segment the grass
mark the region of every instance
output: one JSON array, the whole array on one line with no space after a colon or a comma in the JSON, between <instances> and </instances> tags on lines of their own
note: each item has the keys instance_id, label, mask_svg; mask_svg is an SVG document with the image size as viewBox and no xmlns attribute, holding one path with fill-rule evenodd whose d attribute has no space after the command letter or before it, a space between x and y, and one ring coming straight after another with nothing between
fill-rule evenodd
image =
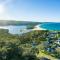
<instances>
[{"instance_id":1,"label":"grass","mask_svg":"<svg viewBox=\"0 0 60 60\"><path fill-rule=\"evenodd\" d=\"M38 55L37 53L37 57L45 57L51 60L59 60L57 59L56 58L46 54L41 51L40 50Z\"/></svg>"}]
</instances>

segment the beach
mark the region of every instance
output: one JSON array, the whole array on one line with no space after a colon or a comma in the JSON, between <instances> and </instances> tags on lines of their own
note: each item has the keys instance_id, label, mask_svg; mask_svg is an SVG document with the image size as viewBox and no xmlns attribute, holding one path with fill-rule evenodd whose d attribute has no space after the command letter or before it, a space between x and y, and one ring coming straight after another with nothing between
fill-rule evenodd
<instances>
[{"instance_id":1,"label":"beach","mask_svg":"<svg viewBox=\"0 0 60 60\"><path fill-rule=\"evenodd\" d=\"M40 25L36 25L33 30L47 30L45 29L40 27Z\"/></svg>"}]
</instances>

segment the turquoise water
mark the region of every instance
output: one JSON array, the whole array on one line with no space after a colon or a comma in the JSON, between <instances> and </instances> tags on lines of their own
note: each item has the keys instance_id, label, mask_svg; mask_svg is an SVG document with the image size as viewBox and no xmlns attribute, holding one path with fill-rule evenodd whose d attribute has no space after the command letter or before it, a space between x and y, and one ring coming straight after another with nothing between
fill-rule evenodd
<instances>
[{"instance_id":1,"label":"turquoise water","mask_svg":"<svg viewBox=\"0 0 60 60\"><path fill-rule=\"evenodd\" d=\"M20 34L28 32L30 32L26 30L27 26L14 26L10 25L12 26L0 26L0 29L8 29L9 31L9 33L14 34Z\"/></svg>"},{"instance_id":2,"label":"turquoise water","mask_svg":"<svg viewBox=\"0 0 60 60\"><path fill-rule=\"evenodd\" d=\"M54 30L59 31L60 29L60 23L55 23L49 22L51 23L43 23L39 26L42 28L48 30Z\"/></svg>"}]
</instances>

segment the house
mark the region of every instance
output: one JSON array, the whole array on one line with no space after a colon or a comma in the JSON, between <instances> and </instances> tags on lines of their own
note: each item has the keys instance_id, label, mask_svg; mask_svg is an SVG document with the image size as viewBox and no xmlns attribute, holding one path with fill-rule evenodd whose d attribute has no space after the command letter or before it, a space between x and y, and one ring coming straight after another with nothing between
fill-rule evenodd
<instances>
[{"instance_id":1,"label":"house","mask_svg":"<svg viewBox=\"0 0 60 60\"><path fill-rule=\"evenodd\" d=\"M48 37L53 38L55 38L58 34L58 32L49 32L49 33Z\"/></svg>"},{"instance_id":2,"label":"house","mask_svg":"<svg viewBox=\"0 0 60 60\"><path fill-rule=\"evenodd\" d=\"M58 44L60 44L60 39L59 39L55 42Z\"/></svg>"}]
</instances>

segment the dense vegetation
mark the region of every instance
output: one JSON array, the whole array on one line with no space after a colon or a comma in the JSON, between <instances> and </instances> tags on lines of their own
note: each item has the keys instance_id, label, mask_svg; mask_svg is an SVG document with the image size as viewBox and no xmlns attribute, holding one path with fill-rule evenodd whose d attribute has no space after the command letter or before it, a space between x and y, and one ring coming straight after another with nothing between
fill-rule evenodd
<instances>
[{"instance_id":1,"label":"dense vegetation","mask_svg":"<svg viewBox=\"0 0 60 60\"><path fill-rule=\"evenodd\" d=\"M36 22L26 21L15 21L11 20L11 21L4 20L0 20L0 26L4 26L11 25L33 25L31 26L35 25L34 26L38 24L40 24L40 22Z\"/></svg>"},{"instance_id":2,"label":"dense vegetation","mask_svg":"<svg viewBox=\"0 0 60 60\"><path fill-rule=\"evenodd\" d=\"M40 22L36 22L26 21L16 21L10 20L12 21L2 20L4 21L0 20L0 26L10 26L8 25L17 26L21 26L21 25L25 26L23 25L27 26L27 29L33 29L36 25L41 24Z\"/></svg>"},{"instance_id":3,"label":"dense vegetation","mask_svg":"<svg viewBox=\"0 0 60 60\"><path fill-rule=\"evenodd\" d=\"M49 34L49 31L42 31L44 30L40 31L34 31L27 33L24 34L20 36L21 35L13 35L8 33L8 30L5 30L1 29L0 32L0 60L41 60L41 56L38 57L40 51L48 55L50 54L52 56L56 58L60 58L60 53L59 48L57 48L55 47L60 45L57 44L53 42L56 41L57 37L56 36L58 35L55 35L53 39L48 40L47 38ZM47 48L51 48L50 49L49 51ZM47 45L49 41L49 43L48 47ZM51 58L45 57L48 59L49 59ZM53 51L51 49L54 48ZM59 38L60 36L60 35L58 36Z\"/></svg>"}]
</instances>

